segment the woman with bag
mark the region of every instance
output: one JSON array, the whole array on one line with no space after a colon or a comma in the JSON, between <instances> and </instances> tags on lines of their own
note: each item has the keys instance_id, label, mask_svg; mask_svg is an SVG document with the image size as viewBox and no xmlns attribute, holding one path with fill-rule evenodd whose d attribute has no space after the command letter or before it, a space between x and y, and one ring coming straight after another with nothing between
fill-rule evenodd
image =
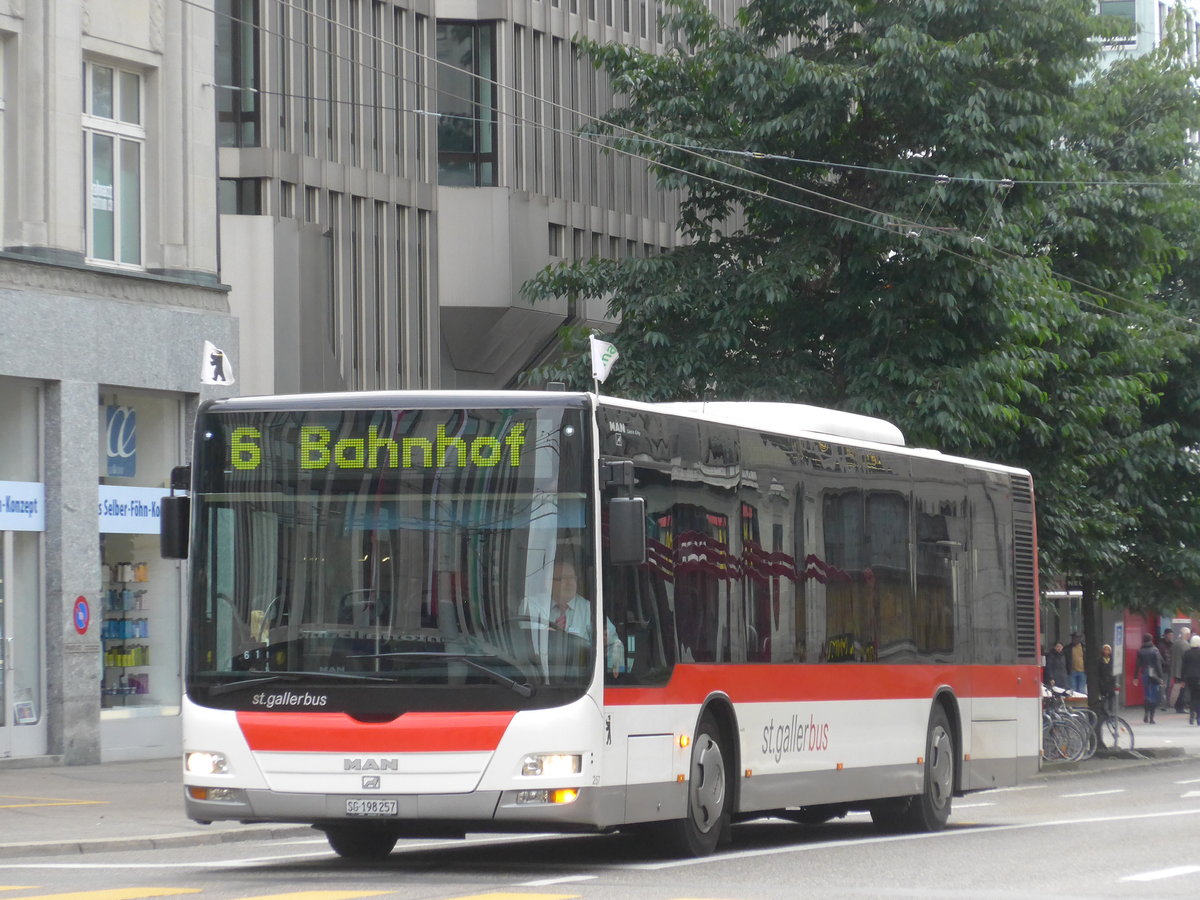
<instances>
[{"instance_id":1,"label":"woman with bag","mask_svg":"<svg viewBox=\"0 0 1200 900\"><path fill-rule=\"evenodd\" d=\"M1153 642L1152 636L1148 633L1143 633L1142 648L1137 652L1134 682L1136 686L1140 679L1144 684L1144 723L1155 724L1155 714L1161 695L1163 666L1161 654Z\"/></svg>"}]
</instances>

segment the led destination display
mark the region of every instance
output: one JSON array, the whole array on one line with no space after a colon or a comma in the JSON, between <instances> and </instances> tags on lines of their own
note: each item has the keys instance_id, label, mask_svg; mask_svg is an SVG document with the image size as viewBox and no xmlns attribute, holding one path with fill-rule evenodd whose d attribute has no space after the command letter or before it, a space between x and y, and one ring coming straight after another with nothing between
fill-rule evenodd
<instances>
[{"instance_id":1,"label":"led destination display","mask_svg":"<svg viewBox=\"0 0 1200 900\"><path fill-rule=\"evenodd\" d=\"M201 423L202 448L196 460L219 490L350 490L363 490L363 479L378 479L390 489L429 489L430 479L440 480L442 497L452 483L459 489L479 477L502 478L509 489L532 489L536 482L555 475L563 445L580 443L577 413L570 411L571 426L563 430L563 414L560 410L506 409L449 410L445 409L361 410L239 411L212 415Z\"/></svg>"},{"instance_id":2,"label":"led destination display","mask_svg":"<svg viewBox=\"0 0 1200 900\"><path fill-rule=\"evenodd\" d=\"M525 440L525 424L514 423L498 437L483 435L467 438L448 433L446 424L438 424L433 438L413 436L396 439L381 434L376 426L367 427L365 436L335 436L330 428L319 425L300 425L296 442L296 464L300 469L315 470L342 469L387 469L491 467L502 465L519 467ZM262 463L263 430L256 427L246 426L232 430L230 446L230 464L235 470L255 471Z\"/></svg>"}]
</instances>

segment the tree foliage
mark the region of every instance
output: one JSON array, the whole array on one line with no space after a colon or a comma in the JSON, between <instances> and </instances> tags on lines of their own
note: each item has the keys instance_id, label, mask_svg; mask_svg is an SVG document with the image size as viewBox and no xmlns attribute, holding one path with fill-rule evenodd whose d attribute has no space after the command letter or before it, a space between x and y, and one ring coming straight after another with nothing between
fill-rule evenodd
<instances>
[{"instance_id":1,"label":"tree foliage","mask_svg":"<svg viewBox=\"0 0 1200 900\"><path fill-rule=\"evenodd\" d=\"M662 187L679 191L682 247L650 258L586 261L549 268L525 286L528 297L606 297L622 357L606 389L640 399L745 398L806 402L881 416L901 424L911 443L1027 466L1036 475L1043 573L1087 573L1150 602L1200 579L1195 539L1200 517L1193 489L1200 389L1195 380L1195 250L1200 224L1190 136L1200 129L1196 82L1181 31L1151 54L1099 67L1099 40L1115 23L1094 16L1091 0L753 0L722 27L698 0L678 0L666 26L673 39L666 54L585 42L584 47L621 95L622 103L592 130L616 151L650 158ZM565 335L563 363L538 373L588 384L580 333Z\"/></svg>"}]
</instances>

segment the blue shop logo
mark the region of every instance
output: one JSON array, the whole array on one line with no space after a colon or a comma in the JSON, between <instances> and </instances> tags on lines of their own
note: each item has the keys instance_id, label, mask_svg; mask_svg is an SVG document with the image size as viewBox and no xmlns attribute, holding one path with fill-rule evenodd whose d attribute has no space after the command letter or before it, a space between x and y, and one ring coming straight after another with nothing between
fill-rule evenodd
<instances>
[{"instance_id":1,"label":"blue shop logo","mask_svg":"<svg viewBox=\"0 0 1200 900\"><path fill-rule=\"evenodd\" d=\"M133 478L136 473L136 412L133 407L111 405L106 407L106 436L107 476Z\"/></svg>"}]
</instances>

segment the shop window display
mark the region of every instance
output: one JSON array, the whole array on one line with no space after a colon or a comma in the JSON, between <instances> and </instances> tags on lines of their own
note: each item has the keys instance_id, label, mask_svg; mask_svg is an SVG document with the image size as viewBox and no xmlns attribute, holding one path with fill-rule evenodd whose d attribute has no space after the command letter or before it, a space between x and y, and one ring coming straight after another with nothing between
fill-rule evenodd
<instances>
[{"instance_id":1,"label":"shop window display","mask_svg":"<svg viewBox=\"0 0 1200 900\"><path fill-rule=\"evenodd\" d=\"M180 701L180 569L178 563L160 558L156 505L166 491L166 480L181 456L181 407L178 398L168 394L122 389L101 389L98 406L98 445L100 560L93 620L100 637L101 707L109 719L136 718L177 712ZM127 732L121 740L132 740Z\"/></svg>"},{"instance_id":2,"label":"shop window display","mask_svg":"<svg viewBox=\"0 0 1200 900\"><path fill-rule=\"evenodd\" d=\"M148 535L106 535L103 542L100 607L102 611L101 634L103 675L101 684L102 709L177 703L176 691L177 649L175 615L171 612L174 592L170 573L163 571L163 562L152 555L157 537ZM160 578L155 582L156 567Z\"/></svg>"}]
</instances>

